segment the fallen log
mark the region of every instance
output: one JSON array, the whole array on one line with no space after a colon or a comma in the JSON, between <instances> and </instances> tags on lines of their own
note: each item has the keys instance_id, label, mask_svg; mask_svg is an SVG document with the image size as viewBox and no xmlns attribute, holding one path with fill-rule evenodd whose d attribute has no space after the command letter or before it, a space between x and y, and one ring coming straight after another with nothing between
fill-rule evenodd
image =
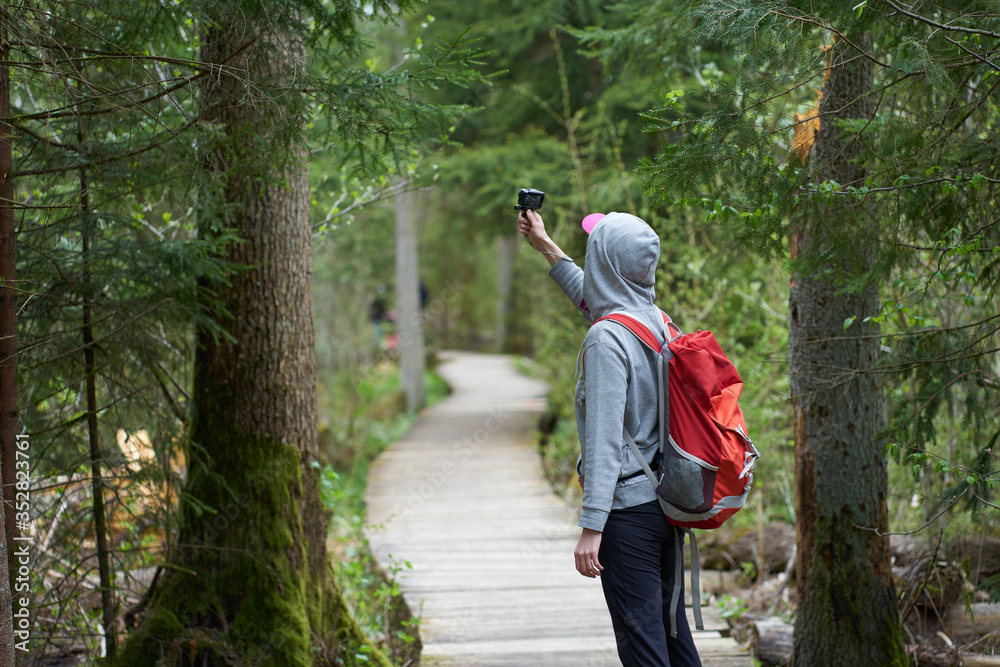
<instances>
[{"instance_id":1,"label":"fallen log","mask_svg":"<svg viewBox=\"0 0 1000 667\"><path fill-rule=\"evenodd\" d=\"M944 632L958 645L967 645L977 642L977 648L988 649L995 649L1000 648L1000 603L977 603L971 605L972 616L968 615L964 604L959 603L950 607L944 616ZM991 633L993 637L987 638Z\"/></svg>"},{"instance_id":2,"label":"fallen log","mask_svg":"<svg viewBox=\"0 0 1000 667\"><path fill-rule=\"evenodd\" d=\"M793 646L793 626L777 618L770 617L762 619L751 621L750 630L751 651L756 659L760 661L763 667L776 667L787 664L792 654Z\"/></svg>"}]
</instances>

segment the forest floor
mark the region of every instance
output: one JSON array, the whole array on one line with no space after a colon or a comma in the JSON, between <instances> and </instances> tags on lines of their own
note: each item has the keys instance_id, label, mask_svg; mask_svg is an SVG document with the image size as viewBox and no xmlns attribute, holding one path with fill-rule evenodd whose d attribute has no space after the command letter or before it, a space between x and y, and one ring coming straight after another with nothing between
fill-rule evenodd
<instances>
[{"instance_id":1,"label":"forest floor","mask_svg":"<svg viewBox=\"0 0 1000 667\"><path fill-rule=\"evenodd\" d=\"M439 373L451 386L453 394L422 414L405 436L388 447L370 467L367 497L370 548L385 570L394 572L410 608L420 620L421 665L505 666L534 664L608 666L619 664L614 638L599 581L581 577L573 567L572 551L579 534L577 511L555 496L544 477L534 436L539 415L545 408L546 386L517 372L511 359L500 356L453 352L443 353ZM706 630L694 634L704 665L752 666L753 662L728 635L728 626L713 605L703 607Z\"/></svg>"}]
</instances>

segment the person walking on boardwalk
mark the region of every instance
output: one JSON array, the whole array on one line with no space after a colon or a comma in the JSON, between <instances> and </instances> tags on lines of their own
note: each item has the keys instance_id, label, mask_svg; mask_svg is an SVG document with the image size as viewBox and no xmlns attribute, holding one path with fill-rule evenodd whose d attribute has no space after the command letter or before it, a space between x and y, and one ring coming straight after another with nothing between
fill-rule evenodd
<instances>
[{"instance_id":1,"label":"person walking on boardwalk","mask_svg":"<svg viewBox=\"0 0 1000 667\"><path fill-rule=\"evenodd\" d=\"M676 610L676 637L671 634L670 594L674 586L675 560L683 557L675 547L675 528L668 524L650 483L623 436L624 428L631 432L644 458L652 459L659 446L655 354L625 328L607 320L591 326L581 349L581 366L575 391L576 421L582 450L578 470L583 491L583 505L579 523L583 531L574 552L576 569L585 577L600 577L614 629L619 657L624 667L693 667L701 664L682 604ZM550 239L538 211L524 210L517 219L517 229L550 262L550 276L591 322L616 311L629 314L654 331L663 330L662 312L654 305L655 272L660 254L659 238L646 222L628 213L591 214L582 223L589 233L583 270Z\"/></svg>"}]
</instances>

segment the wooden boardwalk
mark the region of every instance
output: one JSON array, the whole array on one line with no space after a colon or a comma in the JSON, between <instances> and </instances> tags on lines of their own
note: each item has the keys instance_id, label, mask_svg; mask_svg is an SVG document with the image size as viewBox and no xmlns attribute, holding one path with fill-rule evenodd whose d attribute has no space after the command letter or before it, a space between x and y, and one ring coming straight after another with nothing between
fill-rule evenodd
<instances>
[{"instance_id":1,"label":"wooden boardwalk","mask_svg":"<svg viewBox=\"0 0 1000 667\"><path fill-rule=\"evenodd\" d=\"M572 552L581 530L576 526L578 512L554 495L543 476L540 459L533 445L537 419L545 407L545 386L518 373L507 357L453 352L445 353L439 372L451 384L453 395L424 412L404 438L391 445L371 466L367 493L369 537L373 552L386 569L406 561L413 565L398 575L405 598L421 621L422 667L579 666L599 667L619 665L614 639L599 580L583 578L574 569ZM704 609L706 632L696 632L695 640L705 665L752 665L752 661L733 641L718 634L725 625L713 607Z\"/></svg>"}]
</instances>

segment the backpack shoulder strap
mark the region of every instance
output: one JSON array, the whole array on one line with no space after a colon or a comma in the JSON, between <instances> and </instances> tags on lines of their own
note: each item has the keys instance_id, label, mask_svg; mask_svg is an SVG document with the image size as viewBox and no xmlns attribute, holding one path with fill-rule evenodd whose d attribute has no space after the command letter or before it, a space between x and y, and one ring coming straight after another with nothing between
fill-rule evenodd
<instances>
[{"instance_id":1,"label":"backpack shoulder strap","mask_svg":"<svg viewBox=\"0 0 1000 667\"><path fill-rule=\"evenodd\" d=\"M660 351L662 345L654 333L646 326L634 318L623 313L613 313L594 321L593 325L603 320L611 320L623 325L631 331L645 344L655 351ZM682 335L681 331L666 313L661 310L661 313L665 327L666 342L671 342Z\"/></svg>"},{"instance_id":2,"label":"backpack shoulder strap","mask_svg":"<svg viewBox=\"0 0 1000 667\"><path fill-rule=\"evenodd\" d=\"M636 319L623 313L612 313L595 321L594 324L604 320L608 320L616 322L624 326L632 332L639 340L652 349L657 352L661 351L662 344L650 329Z\"/></svg>"}]
</instances>

